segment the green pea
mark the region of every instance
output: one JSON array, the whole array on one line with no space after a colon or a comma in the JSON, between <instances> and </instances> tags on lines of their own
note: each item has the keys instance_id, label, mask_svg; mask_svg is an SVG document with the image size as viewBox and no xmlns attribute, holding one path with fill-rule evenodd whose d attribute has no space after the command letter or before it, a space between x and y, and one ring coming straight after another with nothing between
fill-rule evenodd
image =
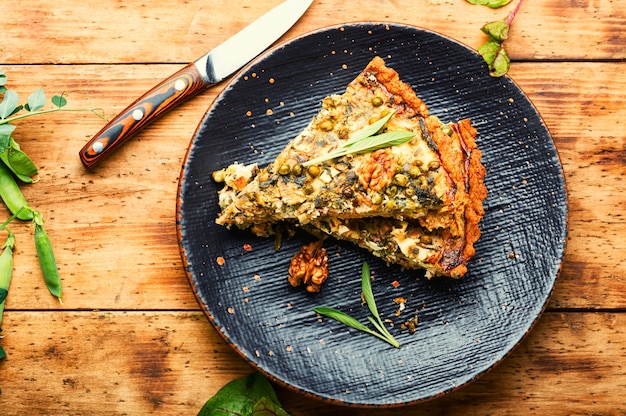
<instances>
[{"instance_id":1,"label":"green pea","mask_svg":"<svg viewBox=\"0 0 626 416\"><path fill-rule=\"evenodd\" d=\"M414 179L418 177L420 175L421 171L419 167L417 166L411 166L410 170L409 171L409 176Z\"/></svg>"},{"instance_id":2,"label":"green pea","mask_svg":"<svg viewBox=\"0 0 626 416\"><path fill-rule=\"evenodd\" d=\"M454 133L452 128L448 125L447 124L443 124L441 127L441 130L446 134L449 136L452 136L453 132Z\"/></svg>"},{"instance_id":3,"label":"green pea","mask_svg":"<svg viewBox=\"0 0 626 416\"><path fill-rule=\"evenodd\" d=\"M382 105L384 102L382 98L378 96L376 96L372 98L371 102L374 107L378 107Z\"/></svg>"},{"instance_id":4,"label":"green pea","mask_svg":"<svg viewBox=\"0 0 626 416\"><path fill-rule=\"evenodd\" d=\"M334 125L333 121L329 120L324 120L319 126L320 129L324 131L329 131L333 130L334 126Z\"/></svg>"},{"instance_id":5,"label":"green pea","mask_svg":"<svg viewBox=\"0 0 626 416\"><path fill-rule=\"evenodd\" d=\"M391 197L394 197L397 193L397 186L393 185L389 186L385 189L385 194Z\"/></svg>"},{"instance_id":6,"label":"green pea","mask_svg":"<svg viewBox=\"0 0 626 416\"><path fill-rule=\"evenodd\" d=\"M297 164L293 166L292 170L292 174L296 176L300 176L302 174L303 170L303 169L302 165L298 164Z\"/></svg>"},{"instance_id":7,"label":"green pea","mask_svg":"<svg viewBox=\"0 0 626 416\"><path fill-rule=\"evenodd\" d=\"M212 172L212 178L216 183L220 183L224 182L226 177L226 173L224 169L220 169L222 170L219 170Z\"/></svg>"},{"instance_id":8,"label":"green pea","mask_svg":"<svg viewBox=\"0 0 626 416\"><path fill-rule=\"evenodd\" d=\"M371 200L373 205L379 205L383 203L383 197L380 193L376 192L371 196Z\"/></svg>"},{"instance_id":9,"label":"green pea","mask_svg":"<svg viewBox=\"0 0 626 416\"><path fill-rule=\"evenodd\" d=\"M315 165L312 165L308 167L307 171L312 177L316 177L320 175L321 171L319 167Z\"/></svg>"},{"instance_id":10,"label":"green pea","mask_svg":"<svg viewBox=\"0 0 626 416\"><path fill-rule=\"evenodd\" d=\"M285 163L281 165L278 171L279 174L283 176L288 175L291 171L291 166L287 163Z\"/></svg>"},{"instance_id":11,"label":"green pea","mask_svg":"<svg viewBox=\"0 0 626 416\"><path fill-rule=\"evenodd\" d=\"M408 184L409 179L408 178L405 174L396 174L393 178L392 183L399 186L404 187Z\"/></svg>"},{"instance_id":12,"label":"green pea","mask_svg":"<svg viewBox=\"0 0 626 416\"><path fill-rule=\"evenodd\" d=\"M30 209L27 202L15 180L11 172L4 163L0 163L0 196L3 201L12 214L16 215L20 220L32 220L34 217L34 210Z\"/></svg>"},{"instance_id":13,"label":"green pea","mask_svg":"<svg viewBox=\"0 0 626 416\"><path fill-rule=\"evenodd\" d=\"M49 237L43 227L43 220L40 215L36 215L33 221L35 225L35 230L34 234L35 238L35 243L39 264L43 275L44 281L50 293L57 298L62 305L62 287L57 265Z\"/></svg>"}]
</instances>

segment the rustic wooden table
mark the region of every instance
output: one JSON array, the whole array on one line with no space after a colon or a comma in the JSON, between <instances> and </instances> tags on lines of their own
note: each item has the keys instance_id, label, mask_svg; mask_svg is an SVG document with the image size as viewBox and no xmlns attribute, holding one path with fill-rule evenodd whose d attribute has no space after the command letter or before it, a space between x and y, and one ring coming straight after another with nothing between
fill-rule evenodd
<instances>
[{"instance_id":1,"label":"rustic wooden table","mask_svg":"<svg viewBox=\"0 0 626 416\"><path fill-rule=\"evenodd\" d=\"M46 292L36 261L28 223L11 226L18 239L14 274L3 322L3 345L9 355L0 365L0 414L9 415L197 414L203 403L229 381L253 371L218 335L199 308L183 270L176 237L175 206L178 180L185 153L198 122L222 88L220 84L157 121L99 166L87 172L76 153L105 123L89 113L59 113L20 121L14 137L41 167L41 183L22 188L30 203L42 212L55 247L65 292L63 306ZM407 408L350 410L355 415L576 414L612 415L626 413L626 219L626 165L626 8L622 0L526 0L514 22L507 48L513 60L510 75L537 107L553 135L564 168L569 198L569 233L562 271L548 308L533 331L504 362L472 384L446 396ZM0 37L0 70L6 71L10 86L24 97L40 86L51 94L67 92L71 107L101 107L110 118L159 81L238 31L281 0L147 1L3 1ZM283 40L329 25L358 21L388 21L414 25L437 31L476 49L485 39L479 28L487 22L504 18L514 5L498 10L450 0L364 2L355 0L317 0ZM296 415L338 415L346 409L309 399L276 386L284 406Z\"/></svg>"}]
</instances>

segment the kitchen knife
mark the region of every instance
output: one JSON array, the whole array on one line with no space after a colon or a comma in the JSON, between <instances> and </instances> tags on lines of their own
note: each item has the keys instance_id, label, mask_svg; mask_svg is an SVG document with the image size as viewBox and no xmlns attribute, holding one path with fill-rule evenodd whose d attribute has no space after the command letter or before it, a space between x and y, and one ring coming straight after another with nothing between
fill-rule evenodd
<instances>
[{"instance_id":1,"label":"kitchen knife","mask_svg":"<svg viewBox=\"0 0 626 416\"><path fill-rule=\"evenodd\" d=\"M194 62L189 64L154 87L124 110L111 121L81 149L79 155L85 167L90 168L109 155L123 143L145 126L173 107L190 98L206 88L223 81L241 68L271 45L295 24L308 8L314 0L286 0L242 30Z\"/></svg>"}]
</instances>

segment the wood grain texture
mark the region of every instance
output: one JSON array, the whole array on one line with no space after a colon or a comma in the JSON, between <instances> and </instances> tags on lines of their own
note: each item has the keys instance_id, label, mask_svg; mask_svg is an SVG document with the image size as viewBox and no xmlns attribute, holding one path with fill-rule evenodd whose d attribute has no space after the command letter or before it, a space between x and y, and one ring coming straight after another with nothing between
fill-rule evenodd
<instances>
[{"instance_id":1,"label":"wood grain texture","mask_svg":"<svg viewBox=\"0 0 626 416\"><path fill-rule=\"evenodd\" d=\"M29 415L65 415L88 414L108 415L159 414L193 415L226 381L247 375L253 370L231 350L198 312L86 312L37 313L21 312L10 315L5 327L14 329L18 320L20 330L9 329L3 343L11 356L2 364L2 380L12 380L3 384L0 399L4 415L21 415L26 408ZM622 394L626 372L622 362L610 359L621 354L626 347L626 336L621 329L626 325L626 316L613 313L547 313L530 336L500 365L469 386L436 400L412 406L387 410L350 408L349 414L363 416L386 414L390 415L477 414L540 414L561 415L586 414L592 407L595 414L622 414L626 409ZM301 398L277 386L280 401L295 415L332 415L345 412L344 408ZM514 404L514 412L502 412Z\"/></svg>"},{"instance_id":2,"label":"wood grain texture","mask_svg":"<svg viewBox=\"0 0 626 416\"><path fill-rule=\"evenodd\" d=\"M3 50L1 61L9 63L70 63L134 63L191 62L232 35L281 1L273 0L250 2L244 0L190 1L164 0L157 3L139 0L105 2L94 0L53 3L35 0L7 10L12 17L3 26L0 39ZM524 4L514 22L508 49L513 59L571 59L618 60L626 57L626 36L623 30L626 10L620 0L536 0ZM375 7L353 1L318 0L312 5L305 18L282 38L287 39L322 27L357 21L385 21L409 24L434 30L476 48L486 39L479 28L486 23L505 18L517 2L497 11L483 7L475 7L463 1L441 0L424 0L408 2L389 0Z\"/></svg>"},{"instance_id":3,"label":"wood grain texture","mask_svg":"<svg viewBox=\"0 0 626 416\"><path fill-rule=\"evenodd\" d=\"M57 113L20 121L14 137L40 167L41 182L22 188L27 198L44 216L56 253L65 293L63 306L46 292L35 258L30 225L12 224L17 240L14 275L4 315L2 344L10 356L0 364L1 414L117 415L126 414L196 414L204 401L226 383L253 370L228 347L203 316L185 278L176 240L175 201L180 171L190 139L209 105L223 88L223 84L209 90L152 124L99 166L87 172L78 158L78 151L105 123L89 112ZM506 47L513 59L510 75L536 106L554 137L567 181L569 205L569 230L565 260L549 308L530 335L503 363L474 383L440 399L402 409L350 409L354 415L507 415L512 414L609 415L626 413L624 360L626 311L626 198L626 76L626 11L621 0L526 0L515 22ZM0 32L0 71L6 71L11 86L24 98L40 86L50 95L67 91L70 106L102 108L109 119L157 83L242 28L281 0L243 1L69 1L57 2L3 2L4 23ZM375 10L355 0L318 0L283 40L323 27L354 21L384 20L416 25L445 34L476 49L484 40L480 25L505 17L513 5L496 11L452 0L384 1ZM347 410L318 402L278 388L282 402L294 415L335 415ZM9 215L0 207L1 219Z\"/></svg>"}]
</instances>

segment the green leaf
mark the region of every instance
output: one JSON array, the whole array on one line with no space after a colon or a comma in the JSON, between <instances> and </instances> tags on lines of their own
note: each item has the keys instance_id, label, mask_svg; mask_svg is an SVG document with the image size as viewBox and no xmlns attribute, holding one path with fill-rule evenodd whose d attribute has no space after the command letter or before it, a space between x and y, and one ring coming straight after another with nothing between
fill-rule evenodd
<instances>
[{"instance_id":1,"label":"green leaf","mask_svg":"<svg viewBox=\"0 0 626 416\"><path fill-rule=\"evenodd\" d=\"M56 106L59 108L61 108L67 105L67 100L65 99L63 95L56 95L52 97L51 102Z\"/></svg>"},{"instance_id":2,"label":"green leaf","mask_svg":"<svg viewBox=\"0 0 626 416\"><path fill-rule=\"evenodd\" d=\"M386 124L395 113L393 110L392 112L379 120L364 128L353 133L350 138L342 146L331 152L308 161L303 164L305 167L350 154L356 154L367 153L387 147L399 145L408 141L416 135L412 132L401 130L388 132L376 135Z\"/></svg>"},{"instance_id":3,"label":"green leaf","mask_svg":"<svg viewBox=\"0 0 626 416\"><path fill-rule=\"evenodd\" d=\"M475 5L482 5L495 9L500 8L507 5L512 1L510 0L465 0L469 3Z\"/></svg>"},{"instance_id":4,"label":"green leaf","mask_svg":"<svg viewBox=\"0 0 626 416\"><path fill-rule=\"evenodd\" d=\"M363 296L368 307L375 320L370 317L370 321L380 333L384 335L388 342L393 345L399 346L399 345L393 336L388 331L381 319L375 302L371 286L371 274L369 266L367 262L364 262L362 266L362 273L361 280Z\"/></svg>"},{"instance_id":5,"label":"green leaf","mask_svg":"<svg viewBox=\"0 0 626 416\"><path fill-rule=\"evenodd\" d=\"M345 325L358 330L366 332L371 332L371 330L356 319L345 313L336 309L327 307L316 307L312 309L319 314L335 320Z\"/></svg>"},{"instance_id":6,"label":"green leaf","mask_svg":"<svg viewBox=\"0 0 626 416\"><path fill-rule=\"evenodd\" d=\"M263 397L253 406L252 416L289 416L289 413L285 410L278 404L267 397Z\"/></svg>"},{"instance_id":7,"label":"green leaf","mask_svg":"<svg viewBox=\"0 0 626 416\"><path fill-rule=\"evenodd\" d=\"M6 358L6 352L2 346L0 344L0 360L2 360Z\"/></svg>"},{"instance_id":8,"label":"green leaf","mask_svg":"<svg viewBox=\"0 0 626 416\"><path fill-rule=\"evenodd\" d=\"M386 124L395 113L396 111L394 110L387 115L376 122L371 124L364 128L353 133L348 141L343 146L349 146L356 142L362 140L379 132Z\"/></svg>"},{"instance_id":9,"label":"green leaf","mask_svg":"<svg viewBox=\"0 0 626 416\"><path fill-rule=\"evenodd\" d=\"M280 406L280 403L272 386L264 376L257 372L246 377L234 380L224 386L210 399L206 402L198 414L198 416L234 416L232 415L247 416L252 415L255 406L261 399L266 398Z\"/></svg>"},{"instance_id":10,"label":"green leaf","mask_svg":"<svg viewBox=\"0 0 626 416\"><path fill-rule=\"evenodd\" d=\"M388 147L401 145L415 137L415 134L411 132L402 130L390 131L377 135L368 137L356 143L351 144L346 150L349 153L356 154L372 152L376 150Z\"/></svg>"},{"instance_id":11,"label":"green leaf","mask_svg":"<svg viewBox=\"0 0 626 416\"><path fill-rule=\"evenodd\" d=\"M488 66L491 76L498 77L505 75L508 71L510 67L510 59L503 45L496 40L490 39L478 48L478 53L481 55Z\"/></svg>"},{"instance_id":12,"label":"green leaf","mask_svg":"<svg viewBox=\"0 0 626 416\"><path fill-rule=\"evenodd\" d=\"M8 124L0 124L0 136L6 136L8 141L8 139L16 128L14 125Z\"/></svg>"},{"instance_id":13,"label":"green leaf","mask_svg":"<svg viewBox=\"0 0 626 416\"><path fill-rule=\"evenodd\" d=\"M376 304L375 303L373 294L371 286L371 274L369 266L367 262L364 262L362 266L361 279L361 283L363 296L368 308L372 314L376 319L379 319L379 316Z\"/></svg>"},{"instance_id":14,"label":"green leaf","mask_svg":"<svg viewBox=\"0 0 626 416\"><path fill-rule=\"evenodd\" d=\"M6 84L7 80L7 79L6 75L4 71L0 71L0 86L4 86Z\"/></svg>"},{"instance_id":15,"label":"green leaf","mask_svg":"<svg viewBox=\"0 0 626 416\"><path fill-rule=\"evenodd\" d=\"M510 67L510 59L504 47L501 47L498 54L497 54L493 63L490 68L490 75L494 77L499 77L505 75L509 71Z\"/></svg>"},{"instance_id":16,"label":"green leaf","mask_svg":"<svg viewBox=\"0 0 626 416\"><path fill-rule=\"evenodd\" d=\"M500 21L496 21L485 24L481 29L481 31L497 41L501 42L505 41L508 37L510 27L505 21L501 20Z\"/></svg>"},{"instance_id":17,"label":"green leaf","mask_svg":"<svg viewBox=\"0 0 626 416\"><path fill-rule=\"evenodd\" d=\"M0 102L0 119L5 119L15 112L15 111L18 106L19 101L19 97L17 93L13 90L9 89L4 93L4 97L2 102Z\"/></svg>"},{"instance_id":18,"label":"green leaf","mask_svg":"<svg viewBox=\"0 0 626 416\"><path fill-rule=\"evenodd\" d=\"M308 166L350 154L356 154L369 153L381 149L402 144L412 139L415 135L414 133L406 131L401 130L397 131L392 131L373 136L370 136L362 139L357 142L353 142L349 144L345 144L334 151L305 162L303 166Z\"/></svg>"},{"instance_id":19,"label":"green leaf","mask_svg":"<svg viewBox=\"0 0 626 416\"><path fill-rule=\"evenodd\" d=\"M44 107L46 103L46 97L45 93L43 89L39 88L28 97L27 110L31 112L38 110Z\"/></svg>"}]
</instances>

